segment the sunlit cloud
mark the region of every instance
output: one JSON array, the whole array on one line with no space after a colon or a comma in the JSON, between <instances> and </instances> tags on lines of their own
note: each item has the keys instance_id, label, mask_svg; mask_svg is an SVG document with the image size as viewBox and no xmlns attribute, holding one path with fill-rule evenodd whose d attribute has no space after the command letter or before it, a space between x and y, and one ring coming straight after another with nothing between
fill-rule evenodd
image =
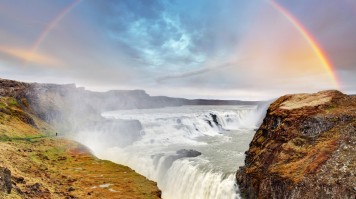
<instances>
[{"instance_id":1,"label":"sunlit cloud","mask_svg":"<svg viewBox=\"0 0 356 199\"><path fill-rule=\"evenodd\" d=\"M0 54L9 58L17 61L23 65L24 67L28 64L36 64L41 66L44 67L63 66L63 63L58 60L55 58L45 54L43 54L39 52L34 52L30 50L18 48L8 47L0 47Z\"/></svg>"}]
</instances>

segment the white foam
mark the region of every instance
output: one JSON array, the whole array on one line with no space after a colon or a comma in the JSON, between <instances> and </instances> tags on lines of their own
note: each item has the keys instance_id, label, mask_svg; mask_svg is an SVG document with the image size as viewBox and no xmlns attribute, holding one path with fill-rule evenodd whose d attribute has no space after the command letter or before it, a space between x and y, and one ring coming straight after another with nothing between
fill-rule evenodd
<instances>
[{"instance_id":1,"label":"white foam","mask_svg":"<svg viewBox=\"0 0 356 199\"><path fill-rule=\"evenodd\" d=\"M132 144L124 147L103 147L103 144L95 144L95 140L91 139L91 132L86 132L86 139L79 140L91 148L98 157L129 166L139 173L156 182L161 190L163 198L170 199L190 198L199 199L225 199L239 198L235 181L235 172L239 166L243 165L244 154L253 135L254 130L257 126L261 116L260 111L257 106L221 106L217 107L211 106L188 106L172 108L131 110L107 112L101 115L108 118L126 120L138 120L142 126L142 136ZM193 149L203 154L197 157L182 157L175 152L181 149ZM111 135L106 132L105 136Z\"/></svg>"}]
</instances>

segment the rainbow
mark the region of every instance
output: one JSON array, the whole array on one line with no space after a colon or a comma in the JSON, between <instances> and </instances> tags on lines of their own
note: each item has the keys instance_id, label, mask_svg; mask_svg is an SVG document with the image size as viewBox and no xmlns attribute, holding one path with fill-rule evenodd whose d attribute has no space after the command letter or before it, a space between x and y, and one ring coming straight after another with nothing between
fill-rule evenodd
<instances>
[{"instance_id":1,"label":"rainbow","mask_svg":"<svg viewBox=\"0 0 356 199\"><path fill-rule=\"evenodd\" d=\"M320 46L317 41L299 21L287 10L281 5L279 4L274 0L267 0L268 3L275 9L285 17L299 32L308 43L316 54L325 69L332 80L337 89L338 88L339 88L341 84L335 71L332 65L330 60L328 60L328 59Z\"/></svg>"},{"instance_id":2,"label":"rainbow","mask_svg":"<svg viewBox=\"0 0 356 199\"><path fill-rule=\"evenodd\" d=\"M24 60L23 66L26 66L30 60L31 60L35 53L38 49L41 44L50 32L70 11L79 4L82 0L75 0L61 11L61 12L48 23L45 28L38 37L30 49L30 54L28 58Z\"/></svg>"},{"instance_id":3,"label":"rainbow","mask_svg":"<svg viewBox=\"0 0 356 199\"><path fill-rule=\"evenodd\" d=\"M308 31L290 12L277 2L274 0L266 0L269 4L286 18L299 32L303 37L309 44L321 62L324 68L332 80L337 89L341 84L335 71L332 65L330 59L329 61L322 49L315 38ZM54 18L51 21L41 33L34 43L30 51L30 55L35 53L38 49L41 44L50 32L65 16L83 0L75 0L66 7ZM31 56L25 60L24 65L25 65L31 60Z\"/></svg>"}]
</instances>

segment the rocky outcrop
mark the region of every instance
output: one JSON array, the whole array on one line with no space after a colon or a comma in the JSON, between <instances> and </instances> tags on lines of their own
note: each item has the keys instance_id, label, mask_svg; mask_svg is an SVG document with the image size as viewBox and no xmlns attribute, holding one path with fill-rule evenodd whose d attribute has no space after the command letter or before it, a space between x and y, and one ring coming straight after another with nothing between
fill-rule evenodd
<instances>
[{"instance_id":1,"label":"rocky outcrop","mask_svg":"<svg viewBox=\"0 0 356 199\"><path fill-rule=\"evenodd\" d=\"M2 167L0 167L0 192L7 193L5 194L10 194L12 189L11 176L11 171L9 169Z\"/></svg>"},{"instance_id":2,"label":"rocky outcrop","mask_svg":"<svg viewBox=\"0 0 356 199\"><path fill-rule=\"evenodd\" d=\"M245 165L238 170L236 177L243 197L248 198L356 198L356 155L355 151L356 141L356 97L345 95L337 91L324 91L314 94L303 94L283 96L270 105L264 120L254 137L246 154Z\"/></svg>"}]
</instances>

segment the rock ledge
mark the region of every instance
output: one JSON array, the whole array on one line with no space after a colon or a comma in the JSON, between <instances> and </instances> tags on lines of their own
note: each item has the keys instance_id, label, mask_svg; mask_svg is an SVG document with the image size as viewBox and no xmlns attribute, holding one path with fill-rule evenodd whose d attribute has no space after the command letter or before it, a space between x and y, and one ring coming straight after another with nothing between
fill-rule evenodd
<instances>
[{"instance_id":1,"label":"rock ledge","mask_svg":"<svg viewBox=\"0 0 356 199\"><path fill-rule=\"evenodd\" d=\"M356 165L356 156L355 152L356 140L356 97L348 96L333 90L310 94L287 95L280 98L270 105L263 123L256 133L246 154L245 165L238 170L236 176L243 197L248 198L356 198L356 179L355 175Z\"/></svg>"}]
</instances>

